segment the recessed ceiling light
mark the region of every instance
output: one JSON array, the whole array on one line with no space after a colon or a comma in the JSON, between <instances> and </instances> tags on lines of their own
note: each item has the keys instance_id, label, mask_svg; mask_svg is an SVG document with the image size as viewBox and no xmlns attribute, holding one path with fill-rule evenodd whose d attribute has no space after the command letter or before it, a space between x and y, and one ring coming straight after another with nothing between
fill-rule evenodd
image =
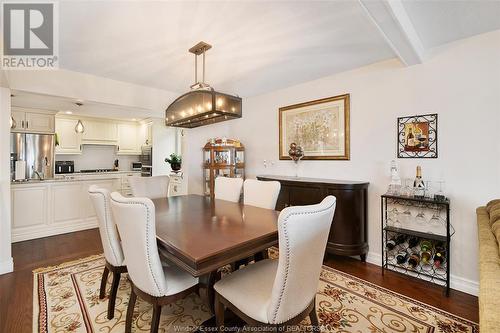
<instances>
[{"instance_id":1,"label":"recessed ceiling light","mask_svg":"<svg viewBox=\"0 0 500 333\"><path fill-rule=\"evenodd\" d=\"M69 115L74 113L71 111L66 111L65 113Z\"/></svg>"}]
</instances>

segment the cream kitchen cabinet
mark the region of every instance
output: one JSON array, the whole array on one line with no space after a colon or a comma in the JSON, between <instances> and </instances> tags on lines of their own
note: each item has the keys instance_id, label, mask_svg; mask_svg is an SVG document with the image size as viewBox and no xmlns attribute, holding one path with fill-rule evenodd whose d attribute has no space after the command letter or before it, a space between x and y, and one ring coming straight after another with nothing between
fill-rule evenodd
<instances>
[{"instance_id":1,"label":"cream kitchen cabinet","mask_svg":"<svg viewBox=\"0 0 500 333\"><path fill-rule=\"evenodd\" d=\"M48 220L48 204L49 188L43 185L33 184L28 184L25 186L14 188L11 192L11 196L12 228L15 230L26 230L34 226L46 225Z\"/></svg>"},{"instance_id":2,"label":"cream kitchen cabinet","mask_svg":"<svg viewBox=\"0 0 500 333\"><path fill-rule=\"evenodd\" d=\"M12 241L16 242L93 228L98 226L97 216L88 194L88 188L93 185L106 188L112 191L121 191L121 175L116 175L111 178L99 179L77 179L73 181L46 181L35 183L17 183L11 185L12 225Z\"/></svg>"},{"instance_id":3,"label":"cream kitchen cabinet","mask_svg":"<svg viewBox=\"0 0 500 333\"><path fill-rule=\"evenodd\" d=\"M55 150L56 154L82 154L81 138L81 133L76 133L75 128L78 121L77 119L67 118L62 118L56 117L55 124L56 132L58 139L58 145Z\"/></svg>"},{"instance_id":4,"label":"cream kitchen cabinet","mask_svg":"<svg viewBox=\"0 0 500 333\"><path fill-rule=\"evenodd\" d=\"M10 130L13 132L42 133L43 134L53 134L55 131L55 112L33 109L24 108L20 108L12 107L12 116L15 122L15 127Z\"/></svg>"},{"instance_id":5,"label":"cream kitchen cabinet","mask_svg":"<svg viewBox=\"0 0 500 333\"><path fill-rule=\"evenodd\" d=\"M118 139L118 145L117 149L118 151L118 155L140 155L140 149L139 134L140 128L136 123L117 123Z\"/></svg>"},{"instance_id":6,"label":"cream kitchen cabinet","mask_svg":"<svg viewBox=\"0 0 500 333\"><path fill-rule=\"evenodd\" d=\"M87 144L104 144L108 145L113 144L117 144L117 126L116 122L106 120L92 119L81 119L84 126L84 131L82 137L82 143Z\"/></svg>"},{"instance_id":7,"label":"cream kitchen cabinet","mask_svg":"<svg viewBox=\"0 0 500 333\"><path fill-rule=\"evenodd\" d=\"M153 125L152 121L147 123L141 123L139 127L139 147L146 145L147 146L151 146L153 141L152 139L153 135L152 134L153 129Z\"/></svg>"}]
</instances>

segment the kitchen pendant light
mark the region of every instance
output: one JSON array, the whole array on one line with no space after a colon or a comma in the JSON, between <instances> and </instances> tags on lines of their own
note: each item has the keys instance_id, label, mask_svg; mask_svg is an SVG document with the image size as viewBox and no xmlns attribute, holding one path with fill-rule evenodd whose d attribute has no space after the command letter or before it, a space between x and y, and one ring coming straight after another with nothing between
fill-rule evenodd
<instances>
[{"instance_id":1,"label":"kitchen pendant light","mask_svg":"<svg viewBox=\"0 0 500 333\"><path fill-rule=\"evenodd\" d=\"M191 87L191 91L178 97L175 101L170 104L166 110L165 122L167 126L192 128L242 117L242 100L240 97L218 92L205 82L205 52L213 47L205 42L201 42L189 49L189 52L195 54L195 83ZM203 62L202 81L198 83L198 56L202 56Z\"/></svg>"},{"instance_id":2,"label":"kitchen pendant light","mask_svg":"<svg viewBox=\"0 0 500 333\"><path fill-rule=\"evenodd\" d=\"M78 133L84 133L85 129L85 128L81 120L78 120L78 121L75 127L75 132Z\"/></svg>"},{"instance_id":3,"label":"kitchen pendant light","mask_svg":"<svg viewBox=\"0 0 500 333\"><path fill-rule=\"evenodd\" d=\"M79 119L75 127L75 132L80 134L85 132L85 128L81 120ZM79 108L84 104L81 102L76 102L75 105L77 105L78 109Z\"/></svg>"},{"instance_id":4,"label":"kitchen pendant light","mask_svg":"<svg viewBox=\"0 0 500 333\"><path fill-rule=\"evenodd\" d=\"M17 125L17 124L13 117L11 115L10 120L10 128L12 129L16 127Z\"/></svg>"}]
</instances>

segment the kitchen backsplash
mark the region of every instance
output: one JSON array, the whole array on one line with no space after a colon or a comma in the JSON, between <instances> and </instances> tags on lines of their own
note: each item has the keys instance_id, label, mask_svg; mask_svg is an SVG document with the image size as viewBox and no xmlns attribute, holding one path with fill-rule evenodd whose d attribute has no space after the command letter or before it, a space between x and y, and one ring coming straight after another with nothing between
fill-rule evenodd
<instances>
[{"instance_id":1,"label":"kitchen backsplash","mask_svg":"<svg viewBox=\"0 0 500 333\"><path fill-rule=\"evenodd\" d=\"M135 155L117 155L116 146L83 145L82 154L74 155L56 155L56 161L64 161L71 160L75 162L75 170L79 171L83 169L109 169L113 168L114 162L117 158L119 161L119 169L125 171L131 170L131 163L139 161L139 156Z\"/></svg>"}]
</instances>

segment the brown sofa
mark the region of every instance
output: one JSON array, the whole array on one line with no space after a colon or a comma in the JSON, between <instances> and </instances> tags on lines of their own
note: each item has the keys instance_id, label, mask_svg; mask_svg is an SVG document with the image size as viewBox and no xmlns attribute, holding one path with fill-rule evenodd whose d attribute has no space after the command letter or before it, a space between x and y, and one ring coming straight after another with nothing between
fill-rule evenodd
<instances>
[{"instance_id":1,"label":"brown sofa","mask_svg":"<svg viewBox=\"0 0 500 333\"><path fill-rule=\"evenodd\" d=\"M499 245L500 239L500 200L491 201L486 207L481 207L477 208L477 217L479 244L479 257L480 279L479 301L480 333L496 333L500 332L500 253Z\"/></svg>"}]
</instances>

